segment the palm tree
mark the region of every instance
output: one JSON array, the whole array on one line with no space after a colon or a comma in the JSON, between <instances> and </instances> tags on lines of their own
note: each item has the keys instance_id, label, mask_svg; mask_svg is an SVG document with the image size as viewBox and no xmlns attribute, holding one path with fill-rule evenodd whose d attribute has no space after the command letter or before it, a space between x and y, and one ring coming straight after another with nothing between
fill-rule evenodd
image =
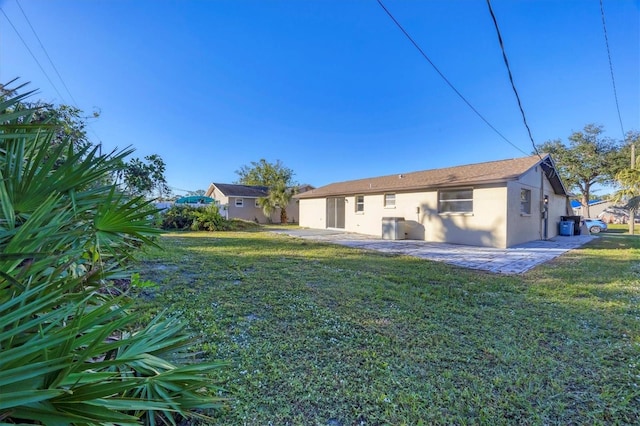
<instances>
[{"instance_id":1,"label":"palm tree","mask_svg":"<svg viewBox=\"0 0 640 426\"><path fill-rule=\"evenodd\" d=\"M270 196L266 196L268 197L263 197L258 199L258 203L267 219L269 223L272 223L271 214L275 211L276 207L273 203L273 201Z\"/></svg>"},{"instance_id":2,"label":"palm tree","mask_svg":"<svg viewBox=\"0 0 640 426\"><path fill-rule=\"evenodd\" d=\"M272 206L280 209L280 221L282 224L286 224L288 220L286 209L292 198L295 193L295 188L287 187L284 181L278 181L274 186L270 188L268 197Z\"/></svg>"},{"instance_id":3,"label":"palm tree","mask_svg":"<svg viewBox=\"0 0 640 426\"><path fill-rule=\"evenodd\" d=\"M622 201L626 201L625 208L629 209L630 213L629 219L629 233L634 236L635 232L635 217L640 208L640 168L633 167L631 168L624 169L617 174L616 178L622 188L615 193L615 200L619 202Z\"/></svg>"}]
</instances>

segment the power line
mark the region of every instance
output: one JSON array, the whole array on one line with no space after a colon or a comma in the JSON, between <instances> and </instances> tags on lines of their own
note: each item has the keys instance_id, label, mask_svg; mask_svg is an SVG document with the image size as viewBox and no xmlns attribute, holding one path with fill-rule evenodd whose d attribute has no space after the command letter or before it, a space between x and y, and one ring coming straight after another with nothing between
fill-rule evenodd
<instances>
[{"instance_id":1,"label":"power line","mask_svg":"<svg viewBox=\"0 0 640 426\"><path fill-rule=\"evenodd\" d=\"M487 4L497 33L498 39L502 53L503 59L507 69L510 82L514 93L517 100L518 106L522 116L523 121L528 133L529 138L533 147L535 154L542 159L538 151L535 143L529 126L526 117L518 92L515 85L513 77L507 57L503 41L498 25L497 20L494 13L491 5L490 0L487 0Z\"/></svg>"},{"instance_id":2,"label":"power line","mask_svg":"<svg viewBox=\"0 0 640 426\"><path fill-rule=\"evenodd\" d=\"M48 52L23 8L18 0L16 0L16 3L43 51L67 93L71 99L75 107L80 110L79 105L69 89L60 73L54 63ZM43 73L58 95L61 99L63 103L67 103L65 99L60 92L31 50L26 42L3 10L0 8L4 15L11 25L16 33ZM101 147L102 141L99 135L95 131L89 122L86 122L88 130L97 138L99 147Z\"/></svg>"},{"instance_id":3,"label":"power line","mask_svg":"<svg viewBox=\"0 0 640 426\"><path fill-rule=\"evenodd\" d=\"M625 134L618 99L616 87L612 62L608 39L608 37L605 20L604 9L602 0L600 0L600 7L603 29L606 47L609 65L612 83L615 101L618 116L623 139L625 139Z\"/></svg>"},{"instance_id":4,"label":"power line","mask_svg":"<svg viewBox=\"0 0 640 426\"><path fill-rule=\"evenodd\" d=\"M45 76L60 98L66 103L64 98L45 70L31 50L26 42L5 12L1 7L0 10L11 26L14 30L25 47L34 60Z\"/></svg>"},{"instance_id":5,"label":"power line","mask_svg":"<svg viewBox=\"0 0 640 426\"><path fill-rule=\"evenodd\" d=\"M19 0L16 0L16 3L21 11L24 17L45 54L50 64L54 70L61 82L67 93L73 102L77 109L78 105L77 102L71 93L65 82L54 63L51 58L42 42L30 21L21 5L20 6Z\"/></svg>"},{"instance_id":6,"label":"power line","mask_svg":"<svg viewBox=\"0 0 640 426\"><path fill-rule=\"evenodd\" d=\"M447 84L467 105L475 114L479 117L497 134L514 148L526 155L528 154L513 143L508 139L491 124L455 87L438 68L417 43L402 26L385 6L381 0L377 0L377 2L395 24L413 45Z\"/></svg>"}]
</instances>

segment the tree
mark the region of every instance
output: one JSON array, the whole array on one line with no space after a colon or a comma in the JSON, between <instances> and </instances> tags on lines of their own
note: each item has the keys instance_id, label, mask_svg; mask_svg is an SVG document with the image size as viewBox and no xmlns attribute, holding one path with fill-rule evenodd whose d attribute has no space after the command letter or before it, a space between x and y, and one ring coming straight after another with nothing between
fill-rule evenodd
<instances>
[{"instance_id":1,"label":"tree","mask_svg":"<svg viewBox=\"0 0 640 426\"><path fill-rule=\"evenodd\" d=\"M261 208L269 223L272 223L271 215L276 209L276 207L271 198L269 197L258 198L258 203Z\"/></svg>"},{"instance_id":2,"label":"tree","mask_svg":"<svg viewBox=\"0 0 640 426\"><path fill-rule=\"evenodd\" d=\"M615 195L615 200L619 202L621 201L626 202L625 208L629 209L630 213L629 218L629 231L632 236L635 232L635 218L640 207L640 168L635 167L625 169L618 173L617 178L621 188Z\"/></svg>"},{"instance_id":3,"label":"tree","mask_svg":"<svg viewBox=\"0 0 640 426\"><path fill-rule=\"evenodd\" d=\"M551 154L555 161L561 176L571 191L578 191L581 195L581 203L584 209L586 217L589 217L589 209L588 200L590 199L592 187L597 184L610 184L615 183L615 176L621 167L621 144L615 140L602 136L603 128L594 124L587 124L582 131L574 132L569 137L569 146L558 140L547 141L538 147L538 151Z\"/></svg>"},{"instance_id":4,"label":"tree","mask_svg":"<svg viewBox=\"0 0 640 426\"><path fill-rule=\"evenodd\" d=\"M623 168L616 173L616 178L620 187L613 198L618 202L622 201L626 202L625 208L629 209L629 234L635 235L635 218L640 207L640 169L636 161L636 156L635 149L640 141L640 133L634 131L627 134L627 139L629 151L629 156L621 157L620 162L628 162L629 166Z\"/></svg>"},{"instance_id":5,"label":"tree","mask_svg":"<svg viewBox=\"0 0 640 426\"><path fill-rule=\"evenodd\" d=\"M6 112L20 115L20 111L30 111L25 115L21 115L18 122L41 126L51 130L50 143L52 147L70 141L75 151L95 145L88 138L86 129L88 120L98 118L100 114L99 111L95 111L89 116L83 115L83 111L76 107L62 104L58 105L41 101L29 102L24 100L34 92L29 92L22 95L16 93L28 83L21 84L14 88L8 87L19 79L15 79L7 84L0 84L0 102L11 98L11 105L7 107Z\"/></svg>"},{"instance_id":6,"label":"tree","mask_svg":"<svg viewBox=\"0 0 640 426\"><path fill-rule=\"evenodd\" d=\"M276 209L280 209L280 217L281 223L286 223L288 219L286 208L295 192L295 184L293 180L294 173L292 169L285 167L281 161L277 160L275 164L269 163L264 158L257 162L252 162L251 167L244 165L236 173L241 177L237 183L248 185L255 185L267 187L269 192L268 196L260 199L259 203L265 215L270 220L271 215Z\"/></svg>"},{"instance_id":7,"label":"tree","mask_svg":"<svg viewBox=\"0 0 640 426\"><path fill-rule=\"evenodd\" d=\"M186 196L204 196L206 193L206 191L202 189L197 189L199 190L191 191L187 191Z\"/></svg>"},{"instance_id":8,"label":"tree","mask_svg":"<svg viewBox=\"0 0 640 426\"><path fill-rule=\"evenodd\" d=\"M280 209L280 222L284 224L288 222L288 217L286 209L293 196L295 193L295 188L286 186L283 182L278 182L274 187L270 188L269 195L268 199L275 207Z\"/></svg>"},{"instance_id":9,"label":"tree","mask_svg":"<svg viewBox=\"0 0 640 426\"><path fill-rule=\"evenodd\" d=\"M276 209L280 209L280 223L287 223L288 219L288 215L286 209L293 196L296 192L294 187L288 187L281 182L277 182L275 186L271 187L267 197L260 198L258 202L265 216L271 221L271 215Z\"/></svg>"},{"instance_id":10,"label":"tree","mask_svg":"<svg viewBox=\"0 0 640 426\"><path fill-rule=\"evenodd\" d=\"M122 187L125 192L131 195L137 195L150 196L157 193L157 199L162 199L171 193L165 178L165 174L166 166L162 158L158 154L155 154L144 157L144 161L137 158L133 158L126 162L122 162L120 167L117 172L115 179Z\"/></svg>"},{"instance_id":11,"label":"tree","mask_svg":"<svg viewBox=\"0 0 640 426\"><path fill-rule=\"evenodd\" d=\"M90 152L94 149L101 155L102 149L100 144L95 144L87 137L87 120L99 118L99 112L95 111L89 116L84 115L83 111L75 107L67 105L56 105L40 101L26 102L25 99L34 92L17 95L18 91L27 84L21 84L14 88L8 87L18 80L15 79L6 84L0 84L0 101L5 101L10 98L4 111L19 116L15 123L28 123L33 126L39 125L49 131L49 139L50 149L54 152L58 146L69 143L73 152ZM146 157L142 160L134 158L126 162L120 158L120 165L111 176L104 176L105 182L96 182L92 184L109 184L115 182L120 184L129 195L151 195L155 193L161 199L169 195L170 191L165 178L166 165L159 155L155 154ZM56 165L62 164L70 152L66 151L57 153Z\"/></svg>"},{"instance_id":12,"label":"tree","mask_svg":"<svg viewBox=\"0 0 640 426\"><path fill-rule=\"evenodd\" d=\"M247 185L265 186L271 188L281 182L288 186L293 186L293 180L294 172L289 168L285 167L281 161L277 160L275 164L267 162L265 159L260 159L259 162L251 162L251 166L245 165L235 172L241 178L235 183Z\"/></svg>"}]
</instances>

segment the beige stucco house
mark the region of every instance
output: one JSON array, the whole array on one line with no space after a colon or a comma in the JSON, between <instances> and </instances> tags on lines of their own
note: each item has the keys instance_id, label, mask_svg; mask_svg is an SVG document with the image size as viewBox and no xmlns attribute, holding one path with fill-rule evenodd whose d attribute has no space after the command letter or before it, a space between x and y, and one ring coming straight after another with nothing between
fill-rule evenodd
<instances>
[{"instance_id":1,"label":"beige stucco house","mask_svg":"<svg viewBox=\"0 0 640 426\"><path fill-rule=\"evenodd\" d=\"M561 181L551 156L545 155L506 160L333 183L298 195L300 216L300 226L319 229L332 228L386 238L400 238L503 248L534 240L552 238L558 234L558 224L562 216L572 215L567 192Z\"/></svg>"},{"instance_id":2,"label":"beige stucco house","mask_svg":"<svg viewBox=\"0 0 640 426\"><path fill-rule=\"evenodd\" d=\"M280 223L280 210L278 209L272 213L270 218L266 217L259 203L259 199L268 196L268 187L264 186L257 186L233 184L211 183L206 191L205 195L214 199L219 204L221 213L225 218L230 219L236 218L263 223ZM286 208L289 223L290 222L296 222L299 216L298 203L297 199L293 199Z\"/></svg>"}]
</instances>

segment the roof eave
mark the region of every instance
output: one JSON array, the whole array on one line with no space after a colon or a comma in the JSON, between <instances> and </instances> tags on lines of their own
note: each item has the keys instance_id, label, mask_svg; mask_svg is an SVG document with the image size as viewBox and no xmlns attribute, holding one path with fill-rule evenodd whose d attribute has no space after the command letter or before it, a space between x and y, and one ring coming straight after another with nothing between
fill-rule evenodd
<instances>
[{"instance_id":1,"label":"roof eave","mask_svg":"<svg viewBox=\"0 0 640 426\"><path fill-rule=\"evenodd\" d=\"M559 195L569 196L570 195L560 177L554 162L550 155L546 155L539 163L556 194Z\"/></svg>"},{"instance_id":2,"label":"roof eave","mask_svg":"<svg viewBox=\"0 0 640 426\"><path fill-rule=\"evenodd\" d=\"M294 198L303 199L321 198L335 196L350 196L362 194L377 194L393 192L406 192L429 191L436 191L445 188L451 188L472 187L482 185L497 184L506 183L506 182L515 180L520 176L512 176L501 179L481 180L462 182L456 182L433 185L418 185L402 187L372 188L368 188L356 191L341 192L335 191L317 194L314 194L310 191L294 196Z\"/></svg>"}]
</instances>

